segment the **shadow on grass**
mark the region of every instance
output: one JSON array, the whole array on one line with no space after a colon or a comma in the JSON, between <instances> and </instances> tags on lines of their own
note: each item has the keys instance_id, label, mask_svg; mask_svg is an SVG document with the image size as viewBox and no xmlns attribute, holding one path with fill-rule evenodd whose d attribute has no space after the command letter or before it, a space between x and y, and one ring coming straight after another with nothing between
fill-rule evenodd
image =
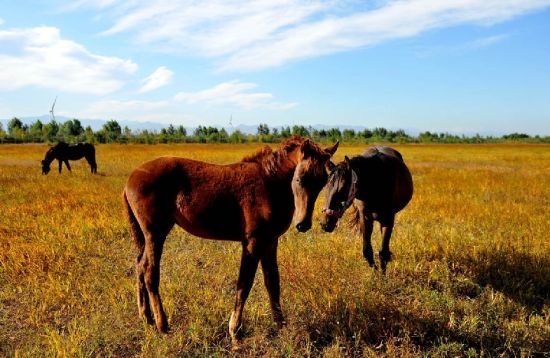
<instances>
[{"instance_id":1,"label":"shadow on grass","mask_svg":"<svg viewBox=\"0 0 550 358\"><path fill-rule=\"evenodd\" d=\"M460 265L464 267L475 282L481 286L489 286L515 301L536 312L540 312L544 305L550 305L550 257L520 252L510 249L504 250L482 251L470 256L458 258Z\"/></svg>"},{"instance_id":2,"label":"shadow on grass","mask_svg":"<svg viewBox=\"0 0 550 358\"><path fill-rule=\"evenodd\" d=\"M448 323L448 316L412 311L403 308L393 307L391 303L374 306L366 302L354 306L347 302L340 301L335 303L325 317L311 322L305 327L313 346L314 350L320 353L326 348L338 342L345 349L343 353L350 356L365 356L365 346L371 351L367 354L383 355L389 352L399 355L395 348L404 350L404 352L419 351L429 355L460 356L471 354L478 354L482 351L486 353L519 355L523 349L531 350L531 347L511 347L506 344L507 338L501 331L487 331L480 335L473 332L462 331L457 327L449 328Z\"/></svg>"}]
</instances>

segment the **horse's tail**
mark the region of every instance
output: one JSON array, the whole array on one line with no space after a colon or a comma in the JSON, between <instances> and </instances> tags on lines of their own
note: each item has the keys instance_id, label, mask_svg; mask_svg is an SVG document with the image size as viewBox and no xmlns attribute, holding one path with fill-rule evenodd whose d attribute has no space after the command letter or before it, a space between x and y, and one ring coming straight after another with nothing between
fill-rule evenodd
<instances>
[{"instance_id":1,"label":"horse's tail","mask_svg":"<svg viewBox=\"0 0 550 358\"><path fill-rule=\"evenodd\" d=\"M90 164L92 173L97 173L97 165L94 145L90 143L86 143L84 144L85 148L85 157L89 164Z\"/></svg>"},{"instance_id":2,"label":"horse's tail","mask_svg":"<svg viewBox=\"0 0 550 358\"><path fill-rule=\"evenodd\" d=\"M131 235L134 242L138 250L141 252L143 251L145 243L145 238L142 230L133 211L130 206L126 194L126 190L124 190L123 195L123 203L126 210L128 220L130 224Z\"/></svg>"},{"instance_id":3,"label":"horse's tail","mask_svg":"<svg viewBox=\"0 0 550 358\"><path fill-rule=\"evenodd\" d=\"M83 152L84 152L86 157L89 157L95 161L95 147L93 144L89 143L84 143Z\"/></svg>"}]
</instances>

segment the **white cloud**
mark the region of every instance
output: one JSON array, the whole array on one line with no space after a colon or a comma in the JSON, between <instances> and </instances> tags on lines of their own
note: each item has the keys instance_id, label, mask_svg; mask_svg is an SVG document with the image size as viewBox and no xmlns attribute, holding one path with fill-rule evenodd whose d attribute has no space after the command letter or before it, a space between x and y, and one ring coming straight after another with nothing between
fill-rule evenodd
<instances>
[{"instance_id":1,"label":"white cloud","mask_svg":"<svg viewBox=\"0 0 550 358\"><path fill-rule=\"evenodd\" d=\"M475 39L471 41L465 43L441 46L432 46L428 48L421 49L416 52L416 55L421 58L423 58L440 55L460 55L468 52L477 50L492 46L502 42L509 38L511 36L508 34L499 34Z\"/></svg>"},{"instance_id":2,"label":"white cloud","mask_svg":"<svg viewBox=\"0 0 550 358\"><path fill-rule=\"evenodd\" d=\"M173 76L173 72L164 66L160 66L162 67L157 68L154 72L143 80L143 85L138 92L143 93L148 92L159 88L164 86L168 84L172 81Z\"/></svg>"},{"instance_id":3,"label":"white cloud","mask_svg":"<svg viewBox=\"0 0 550 358\"><path fill-rule=\"evenodd\" d=\"M550 0L399 0L377 1L370 5L352 0L343 1L319 0L271 0L257 1L233 0L204 0L199 2L190 0L134 0L130 2L121 0L80 0L76 6L94 7L100 11L108 11L115 23L103 33L109 35L132 31L139 42L155 45L164 50L195 54L216 59L224 70L254 70L281 65L293 61L316 57L376 44L394 39L415 36L429 30L465 24L488 25L508 20L517 16L550 6Z\"/></svg>"},{"instance_id":4,"label":"white cloud","mask_svg":"<svg viewBox=\"0 0 550 358\"><path fill-rule=\"evenodd\" d=\"M480 38L473 41L465 45L466 48L471 49L476 49L488 47L494 45L503 41L510 37L510 35L508 34L499 34L501 35L496 35Z\"/></svg>"},{"instance_id":5,"label":"white cloud","mask_svg":"<svg viewBox=\"0 0 550 358\"><path fill-rule=\"evenodd\" d=\"M0 91L9 91L28 86L34 86L46 88L52 88L60 91L99 94L109 93L120 89L125 83L125 77L135 72L138 67L133 61L118 58L103 56L91 53L83 46L75 42L61 38L59 29L52 27L34 27L36 28L0 30L0 37L0 87Z\"/></svg>"},{"instance_id":6,"label":"white cloud","mask_svg":"<svg viewBox=\"0 0 550 358\"><path fill-rule=\"evenodd\" d=\"M247 83L234 80L236 81L225 82L217 85L211 88L195 92L180 92L173 98L177 101L184 101L191 104L202 102L218 105L228 104L233 105L247 109L252 109L259 108L277 110L286 110L294 107L298 104L294 102L283 103L274 100L273 94L264 92L250 92L258 86L254 83Z\"/></svg>"}]
</instances>

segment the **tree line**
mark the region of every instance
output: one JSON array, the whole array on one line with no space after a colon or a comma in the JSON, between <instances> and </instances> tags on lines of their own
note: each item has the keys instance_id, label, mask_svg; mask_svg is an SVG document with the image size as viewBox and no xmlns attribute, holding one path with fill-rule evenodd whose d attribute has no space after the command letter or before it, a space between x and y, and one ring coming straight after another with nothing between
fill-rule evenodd
<instances>
[{"instance_id":1,"label":"tree line","mask_svg":"<svg viewBox=\"0 0 550 358\"><path fill-rule=\"evenodd\" d=\"M470 136L424 131L415 136L409 135L403 130L390 130L383 128L366 129L360 130L332 128L328 129L319 129L300 125L277 127L270 128L266 123L258 125L256 134L247 134L238 130L228 133L226 129L209 126L199 126L190 133L182 126L175 126L171 124L159 131L142 130L138 131L132 130L126 126L122 128L116 120L109 120L98 130L94 130L89 126L83 127L78 118L59 123L54 120L43 124L39 119L29 125L24 124L20 119L14 117L7 124L6 130L0 122L0 143L54 143L60 141L71 143L78 142L101 143L138 143L147 144L170 143L251 143L255 142L270 143L279 142L293 135L298 135L309 137L318 142L331 142L340 141L346 143L491 143L514 142L537 143L550 143L550 136L532 136L522 133L512 133L498 137L494 136Z\"/></svg>"}]
</instances>

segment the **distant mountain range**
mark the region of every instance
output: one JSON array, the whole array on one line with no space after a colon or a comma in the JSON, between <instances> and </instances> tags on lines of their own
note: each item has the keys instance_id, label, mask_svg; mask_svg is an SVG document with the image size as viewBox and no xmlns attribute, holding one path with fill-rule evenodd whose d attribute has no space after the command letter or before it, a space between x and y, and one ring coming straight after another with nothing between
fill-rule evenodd
<instances>
[{"instance_id":1,"label":"distant mountain range","mask_svg":"<svg viewBox=\"0 0 550 358\"><path fill-rule=\"evenodd\" d=\"M134 131L148 130L151 131L159 131L163 128L167 128L169 124L150 122L143 122L124 120L116 120L122 128L127 127ZM231 133L238 130L246 134L256 134L258 125L247 125L242 124L235 126L228 126L224 127L227 132ZM323 129L338 128L341 130L348 129L352 129L356 131L360 131L369 128L365 126L339 125L324 125L319 124L310 126L319 130ZM95 131L101 129L106 122L106 120L98 119L79 119L84 128L89 126ZM33 123L38 119L45 124L50 121L50 115L39 115L41 116L18 117L25 124L29 125ZM56 120L58 123L62 123L73 118L62 116L56 116ZM406 132L411 135L416 135L419 130L405 129ZM5 129L9 119L0 119ZM192 133L195 127L186 127L187 133ZM268 124L271 128L281 128L281 126L272 126ZM290 124L288 126L293 127Z\"/></svg>"},{"instance_id":2,"label":"distant mountain range","mask_svg":"<svg viewBox=\"0 0 550 358\"><path fill-rule=\"evenodd\" d=\"M163 128L169 127L167 123L148 122L144 122L125 120L116 120L123 129L126 126L133 131L140 131L144 130L155 131L159 131ZM336 128L341 130L348 129L352 129L356 131L361 131L367 129L373 129L373 126L341 125L329 125L317 124L310 126L318 130ZM223 127L229 134L237 130L247 134L256 134L258 125L247 125L241 124L236 126L227 126ZM100 119L79 119L85 129L88 125L95 131L99 130L108 121ZM472 136L478 134L484 136L499 136L507 133L503 133L496 131L483 131L479 132L466 131L458 133L451 131L451 133L461 135ZM26 125L33 123L38 119L44 123L50 122L50 115L41 115L39 116L20 117L19 119ZM416 136L423 131L416 128L385 128L389 130L395 130L402 129L408 134L412 136ZM61 123L73 118L61 116L56 116L56 122ZM0 119L5 130L9 119ZM188 127L184 126L189 134L193 133L195 127ZM268 123L270 128L281 128L280 125L273 126ZM293 127L290 124L286 126ZM214 127L222 127L214 125Z\"/></svg>"}]
</instances>

